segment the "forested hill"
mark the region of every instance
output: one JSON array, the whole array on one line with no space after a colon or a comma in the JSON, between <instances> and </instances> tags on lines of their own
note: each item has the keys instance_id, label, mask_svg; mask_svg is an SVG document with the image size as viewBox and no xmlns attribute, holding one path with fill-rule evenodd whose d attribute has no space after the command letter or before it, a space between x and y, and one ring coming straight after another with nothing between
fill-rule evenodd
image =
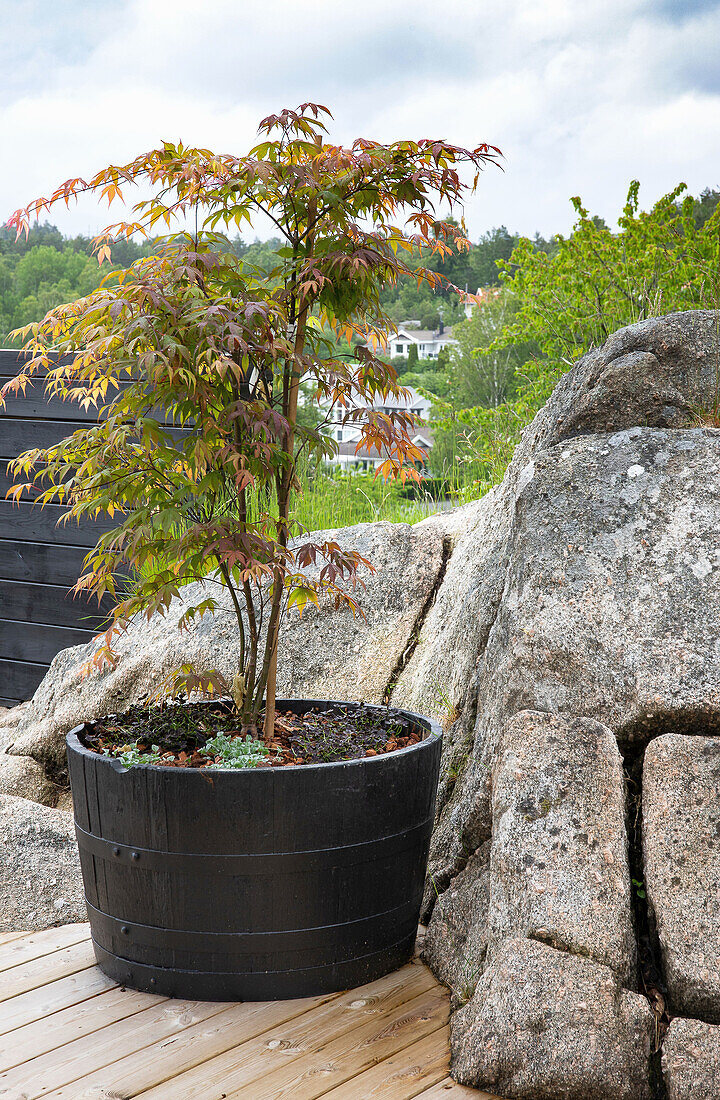
<instances>
[{"instance_id":1,"label":"forested hill","mask_svg":"<svg viewBox=\"0 0 720 1100\"><path fill-rule=\"evenodd\" d=\"M14 230L0 228L0 346L13 346L9 336L10 331L42 317L51 308L84 295L97 287L108 271L107 264L101 269L93 256L91 239L83 236L64 237L54 225L36 225L26 238L16 239ZM479 287L498 284L498 261L509 259L520 237L503 227L484 233L468 252L450 257L444 264L438 264L431 258L429 263L443 272L454 285L474 291ZM384 292L384 305L393 320L415 319L423 328L435 328L442 317L447 326L462 318L462 309L449 295L434 295L426 285L419 289L414 281L409 280ZM236 254L249 264L264 270L273 265L272 251L279 241L247 243L238 237L229 242ZM157 242L140 245L130 241L113 245L113 266L124 268L143 255L152 254ZM537 236L535 244L545 250L552 245Z\"/></svg>"},{"instance_id":2,"label":"forested hill","mask_svg":"<svg viewBox=\"0 0 720 1100\"><path fill-rule=\"evenodd\" d=\"M108 269L107 265L101 270L92 253L92 240L86 236L66 237L53 225L44 224L33 227L27 237L16 240L15 231L0 227L0 346L13 346L8 334L11 330L41 318L49 309L82 296L98 286ZM500 267L509 261L522 238L502 226L485 232L466 252L454 255L441 262L434 257L425 256L417 261L441 271L454 285L471 290L500 284ZM382 293L383 306L394 321L414 320L424 329L436 328L441 318L447 327L463 319L463 311L453 293L434 293L425 285L419 288L414 280L407 279ZM268 270L273 264L272 252L280 242L247 241L238 237L228 243L240 258L259 269ZM141 256L151 254L158 244L154 240L140 244L124 240L113 245L113 266L124 268ZM707 189L694 202L694 219L697 229L701 228L714 211L720 197L720 191ZM557 252L559 237L547 240L536 234L531 241L524 241L534 252L552 255ZM601 218L594 218L596 226L606 228Z\"/></svg>"},{"instance_id":3,"label":"forested hill","mask_svg":"<svg viewBox=\"0 0 720 1100\"><path fill-rule=\"evenodd\" d=\"M97 287L108 272L107 264L102 270L92 253L91 239L83 236L65 238L55 226L45 224L32 227L28 236L17 239L14 230L0 228L0 347L14 346L9 336L9 332L32 321L41 319L48 310L62 303L75 300ZM152 253L152 245L141 247L131 242L118 242L113 249L113 266L120 268L128 266L140 255Z\"/></svg>"}]
</instances>

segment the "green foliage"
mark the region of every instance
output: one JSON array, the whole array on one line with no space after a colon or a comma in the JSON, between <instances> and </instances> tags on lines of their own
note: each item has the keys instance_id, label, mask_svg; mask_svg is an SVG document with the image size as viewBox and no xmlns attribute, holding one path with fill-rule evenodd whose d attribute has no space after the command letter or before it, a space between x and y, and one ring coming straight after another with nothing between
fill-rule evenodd
<instances>
[{"instance_id":1,"label":"green foliage","mask_svg":"<svg viewBox=\"0 0 720 1100\"><path fill-rule=\"evenodd\" d=\"M534 342L553 373L560 373L590 348L599 346L617 329L649 317L677 310L700 308L714 293L719 217L717 212L697 227L695 201L690 195L681 200L686 185L681 184L646 212L639 209L639 183L633 180L616 234L596 218L590 216L578 197L571 199L578 218L570 237L556 237L557 247L553 255L537 251L527 239L521 240L507 263L500 264L505 284L516 294L519 304L516 321L506 329L508 338Z\"/></svg>"},{"instance_id":2,"label":"green foliage","mask_svg":"<svg viewBox=\"0 0 720 1100\"><path fill-rule=\"evenodd\" d=\"M407 372L417 371L419 359L417 344L411 343L408 348L408 352L406 360L407 364Z\"/></svg>"},{"instance_id":3,"label":"green foliage","mask_svg":"<svg viewBox=\"0 0 720 1100\"><path fill-rule=\"evenodd\" d=\"M206 742L203 751L215 758L213 767L226 770L254 767L263 762L268 756L268 749L263 742L248 735L231 737L224 733L220 733Z\"/></svg>"},{"instance_id":4,"label":"green foliage","mask_svg":"<svg viewBox=\"0 0 720 1100\"><path fill-rule=\"evenodd\" d=\"M434 443L429 460L432 473L449 481L453 491L462 498L475 496L500 475L511 455L512 446L506 446L499 428L500 414L492 410L505 408L515 400L521 380L519 373L532 349L530 343L503 344L503 335L518 313L517 298L508 290L498 288L485 296L481 305L473 309L471 317L453 327L453 335L459 344L450 349L444 388L427 386L433 395L432 427Z\"/></svg>"},{"instance_id":5,"label":"green foliage","mask_svg":"<svg viewBox=\"0 0 720 1100\"><path fill-rule=\"evenodd\" d=\"M385 482L370 472L348 473L320 469L310 479L306 474L302 481L302 493L297 497L294 518L305 530L314 531L349 526L363 522L374 522L381 519L393 522L415 523L438 509L438 498L426 490L422 481L415 496L411 499L408 489L396 481Z\"/></svg>"},{"instance_id":6,"label":"green foliage","mask_svg":"<svg viewBox=\"0 0 720 1100\"><path fill-rule=\"evenodd\" d=\"M444 348L437 360L418 360L411 371L408 359L393 360L400 384L415 388L434 399L432 473L446 480L460 499L471 499L501 478L522 430L551 393L555 382L579 356L617 328L643 317L676 309L718 306L718 191L707 189L695 200L680 187L645 213L640 209L637 184L632 184L618 228L613 230L574 199L578 222L569 237L521 239L502 227L487 233L465 251L444 259L426 248L407 258L409 272L424 263L470 291L504 282L497 299L489 297L468 321L446 287L433 288L405 273L380 289L379 303L396 322L414 318L430 329L443 319L461 345L450 354ZM99 268L87 238L66 239L49 224L32 226L28 239L0 229L0 339L4 328L40 318L48 306L89 292L108 270ZM317 477L302 473L303 492L292 514L308 531L380 518L418 519L435 503L431 494L418 506L394 487L377 482L370 476L327 476L319 471ZM237 235L207 242L217 253L232 252L249 277L255 275L279 286L278 259L282 240L248 242ZM152 251L152 244L120 239L113 244L112 260L121 267ZM297 409L300 427L322 431L318 405L310 393ZM326 329L322 357L353 356L352 343Z\"/></svg>"},{"instance_id":7,"label":"green foliage","mask_svg":"<svg viewBox=\"0 0 720 1100\"><path fill-rule=\"evenodd\" d=\"M438 272L452 285L462 290L467 289L473 294L478 288L499 285L498 261L508 260L519 238L503 226L486 232L468 248L445 257L433 254L428 249L418 256L415 262ZM464 314L461 305L453 295L449 285L435 290L406 276L384 290L381 295L382 305L395 323L413 319L424 329L437 329L441 318L448 328L462 321Z\"/></svg>"},{"instance_id":8,"label":"green foliage","mask_svg":"<svg viewBox=\"0 0 720 1100\"><path fill-rule=\"evenodd\" d=\"M268 749L262 742L249 736L243 737L239 736L231 737L224 733L220 733L208 741L201 751L216 759L205 767L227 770L255 767L268 757ZM158 744L153 744L150 751L139 749L139 742L135 741L121 746L101 749L103 754L120 760L124 767L128 768L139 765L162 765L164 761L174 764L176 760L175 754L170 751L163 753Z\"/></svg>"},{"instance_id":9,"label":"green foliage","mask_svg":"<svg viewBox=\"0 0 720 1100\"><path fill-rule=\"evenodd\" d=\"M433 401L437 397L446 398L450 397L450 381L447 371L443 371L438 365L437 359L419 360L418 371L399 374L399 381L404 386L412 387Z\"/></svg>"},{"instance_id":10,"label":"green foliage","mask_svg":"<svg viewBox=\"0 0 720 1100\"><path fill-rule=\"evenodd\" d=\"M506 344L500 339L517 316L519 305L517 297L508 290L499 288L484 298L482 305L474 309L470 317L453 328L453 335L459 345L451 349L449 355L448 374L453 403L458 409L478 406L495 407L513 397L517 389L518 380L517 373L533 350L531 342Z\"/></svg>"},{"instance_id":11,"label":"green foliage","mask_svg":"<svg viewBox=\"0 0 720 1100\"><path fill-rule=\"evenodd\" d=\"M16 239L16 233L7 229L0 229L0 347L19 346L19 342L10 335L13 330L39 320L50 310L63 303L84 296L97 288L110 269L109 265L102 270L96 257L92 255L92 240L82 237L65 239L57 228L46 223L30 228L28 235ZM122 241L115 254L113 269L118 270L152 249L149 245L141 246L131 241Z\"/></svg>"},{"instance_id":12,"label":"green foliage","mask_svg":"<svg viewBox=\"0 0 720 1100\"><path fill-rule=\"evenodd\" d=\"M138 741L112 748L105 747L100 750L103 754L120 760L124 767L128 768L139 765L161 764L164 757L174 760L174 755L170 753L162 754L158 744L152 744L150 752L139 750Z\"/></svg>"},{"instance_id":13,"label":"green foliage","mask_svg":"<svg viewBox=\"0 0 720 1100\"><path fill-rule=\"evenodd\" d=\"M478 376L468 382L468 367L473 361L480 367L499 355L514 356L513 382L507 396L493 408L491 394L484 392L477 406L460 409L450 405L439 406L438 434L441 445L433 450L433 468L455 462L472 474L470 492L477 492L500 479L523 429L549 397L558 379L587 351L602 344L616 330L649 317L675 311L700 308L720 308L720 193L705 191L698 201L686 195L683 183L645 212L639 208L639 183L633 181L615 233L583 207L579 197L572 200L578 218L571 236L556 236L551 249L539 249L536 242L521 238L508 261L500 263L504 288L514 306L494 339L491 332L473 334L468 344L478 343L480 350L457 354L453 392L468 400L474 384L481 393ZM479 310L474 318L476 326L490 316ZM457 326L458 338L464 340L462 326Z\"/></svg>"}]
</instances>

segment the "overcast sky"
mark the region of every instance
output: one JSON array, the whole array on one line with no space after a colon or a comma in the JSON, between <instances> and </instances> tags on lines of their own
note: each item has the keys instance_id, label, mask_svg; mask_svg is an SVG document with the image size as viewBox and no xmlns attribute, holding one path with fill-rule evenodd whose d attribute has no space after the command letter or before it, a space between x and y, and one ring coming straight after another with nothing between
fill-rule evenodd
<instances>
[{"instance_id":1,"label":"overcast sky","mask_svg":"<svg viewBox=\"0 0 720 1100\"><path fill-rule=\"evenodd\" d=\"M121 163L167 139L241 154L252 142L260 117L308 99L328 105L335 116L333 139L442 137L462 145L488 141L504 150L504 173L488 167L466 212L471 238L498 224L527 234L567 232L573 223L569 197L579 193L591 211L615 222L631 179L638 177L645 206L683 180L695 194L707 186L720 186L720 0L328 0L0 0L3 30L0 42L0 218L71 176L86 175L111 162ZM67 213L58 209L51 219L66 232L96 232L110 218L86 204Z\"/></svg>"}]
</instances>

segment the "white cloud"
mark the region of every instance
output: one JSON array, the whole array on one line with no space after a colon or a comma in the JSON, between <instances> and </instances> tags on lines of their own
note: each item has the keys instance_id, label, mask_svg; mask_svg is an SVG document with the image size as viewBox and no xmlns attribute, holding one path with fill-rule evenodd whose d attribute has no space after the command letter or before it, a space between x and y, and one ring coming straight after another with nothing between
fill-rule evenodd
<instances>
[{"instance_id":1,"label":"white cloud","mask_svg":"<svg viewBox=\"0 0 720 1100\"><path fill-rule=\"evenodd\" d=\"M348 141L359 133L384 139L437 134L466 145L486 140L501 146L506 156L504 174L489 167L467 212L472 235L499 223L528 232L567 231L571 223L570 195L580 194L591 209L614 221L631 178L640 178L646 204L684 178L694 191L719 183L720 124L719 3L705 2L692 15L669 0L662 4L641 0L448 0L441 9L429 0L365 0L364 4L319 0L264 0L264 4L218 0L114 0L105 7L69 0L62 6L19 2L15 36L4 41L0 83L0 141L8 166L0 178L0 216L67 177L89 173L112 161L121 162L167 138L240 152L251 143L261 115L309 98L328 103L337 117L332 136ZM86 232L104 225L104 214L85 204L52 217L65 231Z\"/></svg>"}]
</instances>

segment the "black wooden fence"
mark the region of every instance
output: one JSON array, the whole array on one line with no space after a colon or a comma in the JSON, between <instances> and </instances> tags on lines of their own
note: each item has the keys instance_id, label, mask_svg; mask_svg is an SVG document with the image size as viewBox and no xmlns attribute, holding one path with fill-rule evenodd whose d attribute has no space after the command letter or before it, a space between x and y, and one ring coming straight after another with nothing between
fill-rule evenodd
<instances>
[{"instance_id":1,"label":"black wooden fence","mask_svg":"<svg viewBox=\"0 0 720 1100\"><path fill-rule=\"evenodd\" d=\"M95 418L93 410L83 411L77 404L44 397L44 379L38 378L25 394L9 398L0 412L0 705L9 706L31 697L57 651L90 640L102 625L103 617L96 603L68 591L81 574L83 558L105 526L101 523L57 523L64 510L60 505L38 506L29 499L18 504L6 499L6 492L14 480L7 475L7 460L32 447L53 444ZM0 386L16 374L22 362L17 351L0 350Z\"/></svg>"}]
</instances>

